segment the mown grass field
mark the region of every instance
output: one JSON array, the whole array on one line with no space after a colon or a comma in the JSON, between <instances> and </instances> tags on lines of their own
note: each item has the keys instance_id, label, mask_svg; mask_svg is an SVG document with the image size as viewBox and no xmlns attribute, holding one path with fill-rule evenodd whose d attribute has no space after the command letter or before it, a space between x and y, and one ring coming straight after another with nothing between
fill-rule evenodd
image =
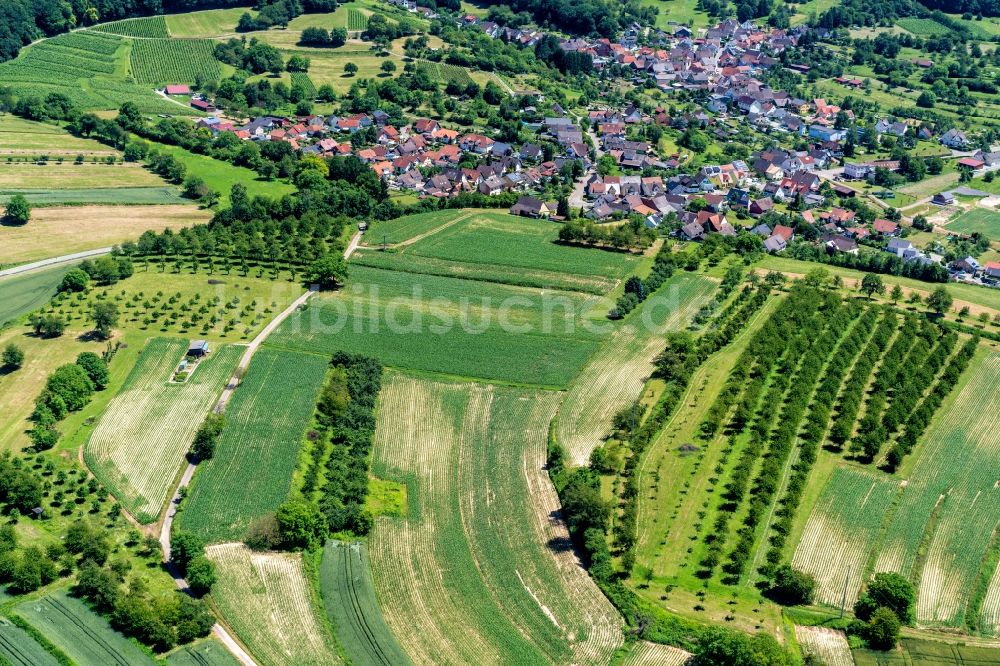
<instances>
[{"instance_id":1,"label":"mown grass field","mask_svg":"<svg viewBox=\"0 0 1000 666\"><path fill-rule=\"evenodd\" d=\"M264 347L255 354L243 379L226 408L226 424L212 459L200 465L178 520L179 528L197 533L209 542L240 540L254 520L275 509L287 498L298 457L300 443L310 422L316 398L327 369L328 357L282 351Z\"/></svg>"},{"instance_id":2,"label":"mown grass field","mask_svg":"<svg viewBox=\"0 0 1000 666\"><path fill-rule=\"evenodd\" d=\"M663 333L683 328L709 297L716 284L701 276L683 273L674 277L630 315L624 324L615 330L602 344L570 386L560 407L555 424L555 438L566 451L572 464L585 466L592 450L611 434L613 417L619 410L632 404L640 395L653 368L653 360L664 348Z\"/></svg>"},{"instance_id":3,"label":"mown grass field","mask_svg":"<svg viewBox=\"0 0 1000 666\"><path fill-rule=\"evenodd\" d=\"M168 31L171 37L180 38L205 38L234 33L240 17L245 11L253 15L257 13L248 7L235 7L228 9L217 9L178 14L170 14L165 17Z\"/></svg>"},{"instance_id":4,"label":"mown grass field","mask_svg":"<svg viewBox=\"0 0 1000 666\"><path fill-rule=\"evenodd\" d=\"M572 550L558 546L569 542L565 526L554 516L559 502L544 470L548 427L559 400L558 394L475 384L438 382L391 372L384 378L374 442L373 471L378 477L404 482L408 487L408 518L378 518L369 543L375 587L386 621L411 658L418 663L602 663L622 642L619 616L576 562Z\"/></svg>"},{"instance_id":5,"label":"mown grass field","mask_svg":"<svg viewBox=\"0 0 1000 666\"><path fill-rule=\"evenodd\" d=\"M28 262L116 245L128 240L137 240L144 231L151 230L159 232L167 228L174 230L209 221L212 214L193 205L176 205L172 206L87 206L40 208L33 211L31 221L22 227L0 226L0 264Z\"/></svg>"},{"instance_id":6,"label":"mown grass field","mask_svg":"<svg viewBox=\"0 0 1000 666\"><path fill-rule=\"evenodd\" d=\"M339 350L375 356L388 366L487 380L561 388L567 386L599 344L599 332L610 332L615 327L606 320L588 318L593 297L565 292L543 293L538 290L444 277L408 274L352 265L350 286L342 291L313 298L308 307L286 319L268 340L273 346L324 354Z\"/></svg>"},{"instance_id":7,"label":"mown grass field","mask_svg":"<svg viewBox=\"0 0 1000 666\"><path fill-rule=\"evenodd\" d=\"M151 341L141 353L124 386L101 417L84 449L85 458L91 471L141 523L148 524L157 521L171 485L197 429L231 376L243 351L240 346L225 346L212 352L183 383L173 383L172 378L187 349L187 340L158 338Z\"/></svg>"},{"instance_id":8,"label":"mown grass field","mask_svg":"<svg viewBox=\"0 0 1000 666\"><path fill-rule=\"evenodd\" d=\"M992 240L1000 240L1000 212L979 208L975 208L964 213L957 218L949 222L946 227L950 231L966 234L979 232Z\"/></svg>"},{"instance_id":9,"label":"mown grass field","mask_svg":"<svg viewBox=\"0 0 1000 666\"><path fill-rule=\"evenodd\" d=\"M309 75L316 85L330 84L338 94L347 93L352 85L359 80L383 77L384 73L380 69L382 62L388 59L396 63L397 70L394 76L402 72L404 63L399 56L380 57L367 49L360 49L353 45L331 50L306 49L297 45L298 37L293 35L274 35L273 31L267 31L267 41L281 48L286 57L296 54L311 58ZM344 75L344 67L349 61L358 66L358 72L353 76Z\"/></svg>"},{"instance_id":10,"label":"mown grass field","mask_svg":"<svg viewBox=\"0 0 1000 666\"><path fill-rule=\"evenodd\" d=\"M0 190L0 203L5 203L13 196L17 194L24 196L35 207L71 205L156 205L189 204L190 200L181 197L179 189L172 186L162 186L160 187L74 188L28 189Z\"/></svg>"},{"instance_id":11,"label":"mown grass field","mask_svg":"<svg viewBox=\"0 0 1000 666\"><path fill-rule=\"evenodd\" d=\"M58 660L49 653L25 631L5 618L0 618L0 657L6 660L5 663L15 666L59 666Z\"/></svg>"},{"instance_id":12,"label":"mown grass field","mask_svg":"<svg viewBox=\"0 0 1000 666\"><path fill-rule=\"evenodd\" d=\"M313 598L313 592L304 572L301 553L257 553L240 544L222 544L206 548L206 554L216 567L218 581L213 588L212 598L226 621L261 666L340 664L336 648L321 619Z\"/></svg>"},{"instance_id":13,"label":"mown grass field","mask_svg":"<svg viewBox=\"0 0 1000 666\"><path fill-rule=\"evenodd\" d=\"M854 666L854 662L845 632L824 627L812 627L795 625L794 630L795 636L803 655L812 655L827 666Z\"/></svg>"},{"instance_id":14,"label":"mown grass field","mask_svg":"<svg viewBox=\"0 0 1000 666\"><path fill-rule=\"evenodd\" d=\"M79 165L68 163L60 164L51 163L44 165L18 163L12 164L0 163L0 190L14 190L27 193L35 189L67 189L129 187L162 187L166 184L160 177L136 164L125 164L111 165L87 163Z\"/></svg>"},{"instance_id":15,"label":"mown grass field","mask_svg":"<svg viewBox=\"0 0 1000 666\"><path fill-rule=\"evenodd\" d=\"M245 167L241 167L206 156L193 153L177 146L161 144L154 144L155 150L172 155L185 165L187 174L201 177L208 186L220 194L220 208L228 205L229 196L232 186L237 183L245 184L253 195L261 195L276 198L294 191L294 185L283 181L265 181L259 178L257 173Z\"/></svg>"},{"instance_id":16,"label":"mown grass field","mask_svg":"<svg viewBox=\"0 0 1000 666\"><path fill-rule=\"evenodd\" d=\"M106 620L94 613L81 601L62 592L53 592L43 597L22 603L15 607L15 612L29 622L79 666L106 666L110 664L127 664L131 666L147 665L152 666L155 662L133 642L112 629Z\"/></svg>"},{"instance_id":17,"label":"mown grass field","mask_svg":"<svg viewBox=\"0 0 1000 666\"><path fill-rule=\"evenodd\" d=\"M385 622L372 582L370 563L366 545L360 542L347 543L330 539L324 548L320 570L320 587L325 610L334 628L338 643L353 663L381 666L402 666L410 662Z\"/></svg>"},{"instance_id":18,"label":"mown grass field","mask_svg":"<svg viewBox=\"0 0 1000 666\"><path fill-rule=\"evenodd\" d=\"M682 666L690 660L692 655L685 651L671 646L643 641L637 641L621 662L621 666Z\"/></svg>"},{"instance_id":19,"label":"mown grass field","mask_svg":"<svg viewBox=\"0 0 1000 666\"><path fill-rule=\"evenodd\" d=\"M0 157L15 156L19 157L47 155L51 156L102 155L118 155L118 151L95 140L73 136L56 125L25 120L8 113L1 113L0 118Z\"/></svg>"}]
</instances>

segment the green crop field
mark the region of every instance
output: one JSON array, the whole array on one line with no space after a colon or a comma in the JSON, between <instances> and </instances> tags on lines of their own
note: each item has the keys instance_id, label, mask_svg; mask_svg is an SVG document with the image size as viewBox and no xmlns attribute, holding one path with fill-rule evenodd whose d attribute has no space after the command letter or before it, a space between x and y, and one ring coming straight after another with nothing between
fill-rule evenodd
<instances>
[{"instance_id":1,"label":"green crop field","mask_svg":"<svg viewBox=\"0 0 1000 666\"><path fill-rule=\"evenodd\" d=\"M417 241L407 251L417 255L445 260L505 266L528 270L539 269L614 280L622 279L634 270L638 258L628 253L587 248L569 247L557 244L559 225L551 222L511 216L503 213L482 213L466 217L452 226Z\"/></svg>"},{"instance_id":2,"label":"green crop field","mask_svg":"<svg viewBox=\"0 0 1000 666\"><path fill-rule=\"evenodd\" d=\"M979 208L973 208L948 223L945 227L949 230L964 234L980 233L995 241L1000 240L1000 212Z\"/></svg>"},{"instance_id":3,"label":"green crop field","mask_svg":"<svg viewBox=\"0 0 1000 666\"><path fill-rule=\"evenodd\" d=\"M213 56L214 42L209 40L147 39L133 41L131 49L130 72L137 82L155 84L195 82L200 76L210 80L219 78L221 71L220 62Z\"/></svg>"},{"instance_id":4,"label":"green crop field","mask_svg":"<svg viewBox=\"0 0 1000 666\"><path fill-rule=\"evenodd\" d=\"M56 293L56 289L63 276L72 266L64 265L46 269L41 269L23 274L0 278L0 326L42 306Z\"/></svg>"},{"instance_id":5,"label":"green crop field","mask_svg":"<svg viewBox=\"0 0 1000 666\"><path fill-rule=\"evenodd\" d=\"M216 567L218 581L213 588L212 597L222 616L261 666L283 666L290 664L306 666L340 663L335 646L320 616L321 611L313 602L313 591L303 569L301 553L257 553L240 544L222 544L206 548L206 554Z\"/></svg>"},{"instance_id":6,"label":"green crop field","mask_svg":"<svg viewBox=\"0 0 1000 666\"><path fill-rule=\"evenodd\" d=\"M382 666L401 666L410 662L386 624L374 591L367 548L363 542L345 543L330 539L324 548L320 572L320 586L325 609L333 625L338 642L354 663Z\"/></svg>"},{"instance_id":7,"label":"green crop field","mask_svg":"<svg viewBox=\"0 0 1000 666\"><path fill-rule=\"evenodd\" d=\"M850 605L857 596L862 584L865 565L878 536L891 502L898 490L899 482L886 476L851 468L838 468L828 482L811 514L792 561L795 567L814 576L817 580L816 599L817 603L839 606L845 591Z\"/></svg>"},{"instance_id":8,"label":"green crop field","mask_svg":"<svg viewBox=\"0 0 1000 666\"><path fill-rule=\"evenodd\" d=\"M572 464L585 465L591 452L606 437L611 434L613 416L619 410L632 404L641 394L646 381L653 369L653 359L664 349L663 332L683 328L708 298L716 283L697 275L681 274L672 278L630 315L626 322L609 336L572 383L560 408L555 424L555 437L566 451Z\"/></svg>"},{"instance_id":9,"label":"green crop field","mask_svg":"<svg viewBox=\"0 0 1000 666\"><path fill-rule=\"evenodd\" d=\"M126 666L153 665L154 661L133 642L112 629L106 620L94 613L81 601L62 592L55 592L46 596L21 603L14 611L35 627L79 666Z\"/></svg>"},{"instance_id":10,"label":"green crop field","mask_svg":"<svg viewBox=\"0 0 1000 666\"><path fill-rule=\"evenodd\" d=\"M164 16L147 17L121 20L95 26L91 30L127 37L150 38L165 38L170 36L167 29L166 21Z\"/></svg>"},{"instance_id":11,"label":"green crop field","mask_svg":"<svg viewBox=\"0 0 1000 666\"><path fill-rule=\"evenodd\" d=\"M471 211L461 209L435 211L405 216L387 220L374 222L370 230L366 233L365 242L374 245L386 243L395 245L416 238L434 230L468 216Z\"/></svg>"},{"instance_id":12,"label":"green crop field","mask_svg":"<svg viewBox=\"0 0 1000 666\"><path fill-rule=\"evenodd\" d=\"M408 485L408 518L378 517L369 544L375 588L387 623L415 663L605 663L622 641L619 616L576 562L572 550L547 546L568 539L565 525L551 517L559 502L544 470L549 425L560 396L554 393L463 383L444 383L390 372L383 380L374 444L373 473L380 478L397 480Z\"/></svg>"},{"instance_id":13,"label":"green crop field","mask_svg":"<svg viewBox=\"0 0 1000 666\"><path fill-rule=\"evenodd\" d=\"M185 340L158 338L148 343L121 390L105 411L85 446L85 459L95 475L140 522L147 524L157 520L177 472L198 428L229 379L243 351L242 347L226 346L212 352L208 358L200 362L184 383L173 383L173 375L187 348Z\"/></svg>"},{"instance_id":14,"label":"green crop field","mask_svg":"<svg viewBox=\"0 0 1000 666\"><path fill-rule=\"evenodd\" d=\"M418 63L418 68L427 73L431 80L447 85L452 82L464 87L474 82L466 69L453 65L428 61L422 61Z\"/></svg>"},{"instance_id":15,"label":"green crop field","mask_svg":"<svg viewBox=\"0 0 1000 666\"><path fill-rule=\"evenodd\" d=\"M226 425L212 459L201 464L179 518L180 527L198 534L210 542L237 540L243 537L251 523L261 516L276 509L288 495L301 441L309 424L316 398L326 372L328 357L274 350L266 347L257 352L226 410Z\"/></svg>"},{"instance_id":16,"label":"green crop field","mask_svg":"<svg viewBox=\"0 0 1000 666\"><path fill-rule=\"evenodd\" d=\"M171 653L166 659L167 666L238 666L239 662L225 647L222 643L212 637L196 643L182 647Z\"/></svg>"},{"instance_id":17,"label":"green crop field","mask_svg":"<svg viewBox=\"0 0 1000 666\"><path fill-rule=\"evenodd\" d=\"M308 308L289 317L268 340L270 345L325 354L340 350L377 356L387 366L442 373L454 376L562 388L570 382L598 345L600 332L610 331L614 325L603 318L604 312L591 319L592 297L566 292L549 293L504 285L444 277L408 274L353 265L350 287L334 294L315 297Z\"/></svg>"},{"instance_id":18,"label":"green crop field","mask_svg":"<svg viewBox=\"0 0 1000 666\"><path fill-rule=\"evenodd\" d=\"M26 632L5 618L0 618L0 656L4 661L3 663L13 666L59 666L59 662Z\"/></svg>"}]
</instances>

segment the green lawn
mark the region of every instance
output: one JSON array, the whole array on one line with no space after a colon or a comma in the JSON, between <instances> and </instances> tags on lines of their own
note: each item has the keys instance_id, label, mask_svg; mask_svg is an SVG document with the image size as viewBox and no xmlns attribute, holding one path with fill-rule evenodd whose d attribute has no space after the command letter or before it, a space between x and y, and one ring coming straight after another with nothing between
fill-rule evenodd
<instances>
[{"instance_id":1,"label":"green lawn","mask_svg":"<svg viewBox=\"0 0 1000 666\"><path fill-rule=\"evenodd\" d=\"M162 144L155 144L155 150L175 156L184 164L188 175L196 175L202 178L206 184L221 195L220 206L227 206L231 187L238 182L247 186L251 195L261 195L276 197L292 193L295 189L293 185L284 181L264 181L252 170L206 156L193 153L180 147Z\"/></svg>"},{"instance_id":2,"label":"green lawn","mask_svg":"<svg viewBox=\"0 0 1000 666\"><path fill-rule=\"evenodd\" d=\"M673 0L669 1L661 0L640 0L642 5L658 8L656 27L665 30L670 30L678 24L686 25L693 28L703 28L708 26L712 21L708 14L697 10L697 0Z\"/></svg>"},{"instance_id":3,"label":"green lawn","mask_svg":"<svg viewBox=\"0 0 1000 666\"><path fill-rule=\"evenodd\" d=\"M1000 212L981 208L975 208L964 213L946 225L947 229L961 233L968 234L979 232L993 240L1000 240Z\"/></svg>"},{"instance_id":4,"label":"green lawn","mask_svg":"<svg viewBox=\"0 0 1000 666\"><path fill-rule=\"evenodd\" d=\"M0 155L74 155L80 154L89 155L118 155L117 151L95 140L75 137L56 125L25 120L7 113L0 113Z\"/></svg>"}]
</instances>

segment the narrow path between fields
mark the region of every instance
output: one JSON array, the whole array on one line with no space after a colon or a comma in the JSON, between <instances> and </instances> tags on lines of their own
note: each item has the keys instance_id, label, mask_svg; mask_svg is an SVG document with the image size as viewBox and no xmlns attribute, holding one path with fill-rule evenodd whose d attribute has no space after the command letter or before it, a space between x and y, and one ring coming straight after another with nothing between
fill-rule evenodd
<instances>
[{"instance_id":1,"label":"narrow path between fields","mask_svg":"<svg viewBox=\"0 0 1000 666\"><path fill-rule=\"evenodd\" d=\"M213 410L216 414L223 412L253 356L267 337L289 316L297 310L315 293L316 289L311 287L268 323L249 344L230 380L222 392ZM190 484L196 469L196 465L188 463L173 492L162 525L159 538L164 562L177 587L182 590L188 590L188 585L182 574L171 565L170 560L171 545L170 540L172 524L181 498L182 491ZM239 662L245 666L257 666L256 662L223 625L218 622L213 627L213 632ZM360 230L352 238L344 253L345 260L349 258L358 247L361 239Z\"/></svg>"}]
</instances>

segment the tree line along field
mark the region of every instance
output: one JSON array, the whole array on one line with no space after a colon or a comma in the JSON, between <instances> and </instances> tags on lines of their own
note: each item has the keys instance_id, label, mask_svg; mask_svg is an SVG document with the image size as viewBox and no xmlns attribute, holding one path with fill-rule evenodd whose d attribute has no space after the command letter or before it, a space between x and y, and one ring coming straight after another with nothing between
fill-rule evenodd
<instances>
[{"instance_id":1,"label":"tree line along field","mask_svg":"<svg viewBox=\"0 0 1000 666\"><path fill-rule=\"evenodd\" d=\"M209 543L241 540L254 520L274 510L287 498L298 457L300 444L306 432L328 365L328 357L275 349L265 346L256 353L226 409L226 423L212 459L201 464L178 518L178 528L198 534Z\"/></svg>"},{"instance_id":2,"label":"tree line along field","mask_svg":"<svg viewBox=\"0 0 1000 666\"><path fill-rule=\"evenodd\" d=\"M383 381L374 443L373 474L407 484L410 510L406 519L378 517L369 545L375 587L387 624L415 663L600 663L622 644L619 615L577 564L572 550L549 546L568 541L565 526L554 516L559 502L544 471L548 425L558 404L559 394L475 384L438 382L391 372Z\"/></svg>"},{"instance_id":3,"label":"tree line along field","mask_svg":"<svg viewBox=\"0 0 1000 666\"><path fill-rule=\"evenodd\" d=\"M241 347L224 346L211 352L208 358L198 363L193 372L183 383L174 382L173 376L187 349L186 340L156 338L148 343L115 399L108 406L84 447L84 453L89 468L139 522L146 524L156 521L166 500L176 471L179 467L201 421L200 415L207 413L228 381L243 351Z\"/></svg>"},{"instance_id":4,"label":"tree line along field","mask_svg":"<svg viewBox=\"0 0 1000 666\"><path fill-rule=\"evenodd\" d=\"M348 543L329 539L323 551L319 575L323 604L335 631L338 643L352 662L380 666L403 666L410 661L385 622L373 585L366 543L360 542Z\"/></svg>"},{"instance_id":5,"label":"tree line along field","mask_svg":"<svg viewBox=\"0 0 1000 666\"><path fill-rule=\"evenodd\" d=\"M303 569L302 553L253 552L241 543L211 545L205 552L215 565L219 580L214 589L213 598L222 615L261 666L283 666L287 664L300 664L307 666L342 663L335 645L319 615L320 611L314 602L311 585Z\"/></svg>"},{"instance_id":6,"label":"tree line along field","mask_svg":"<svg viewBox=\"0 0 1000 666\"><path fill-rule=\"evenodd\" d=\"M565 450L572 464L585 465L591 453L613 431L612 420L618 411L631 405L638 399L653 370L653 360L662 350L664 332L683 328L707 300L716 283L700 275L680 274L670 279L654 294L643 302L601 345L571 384L559 409L554 426L554 438Z\"/></svg>"}]
</instances>

